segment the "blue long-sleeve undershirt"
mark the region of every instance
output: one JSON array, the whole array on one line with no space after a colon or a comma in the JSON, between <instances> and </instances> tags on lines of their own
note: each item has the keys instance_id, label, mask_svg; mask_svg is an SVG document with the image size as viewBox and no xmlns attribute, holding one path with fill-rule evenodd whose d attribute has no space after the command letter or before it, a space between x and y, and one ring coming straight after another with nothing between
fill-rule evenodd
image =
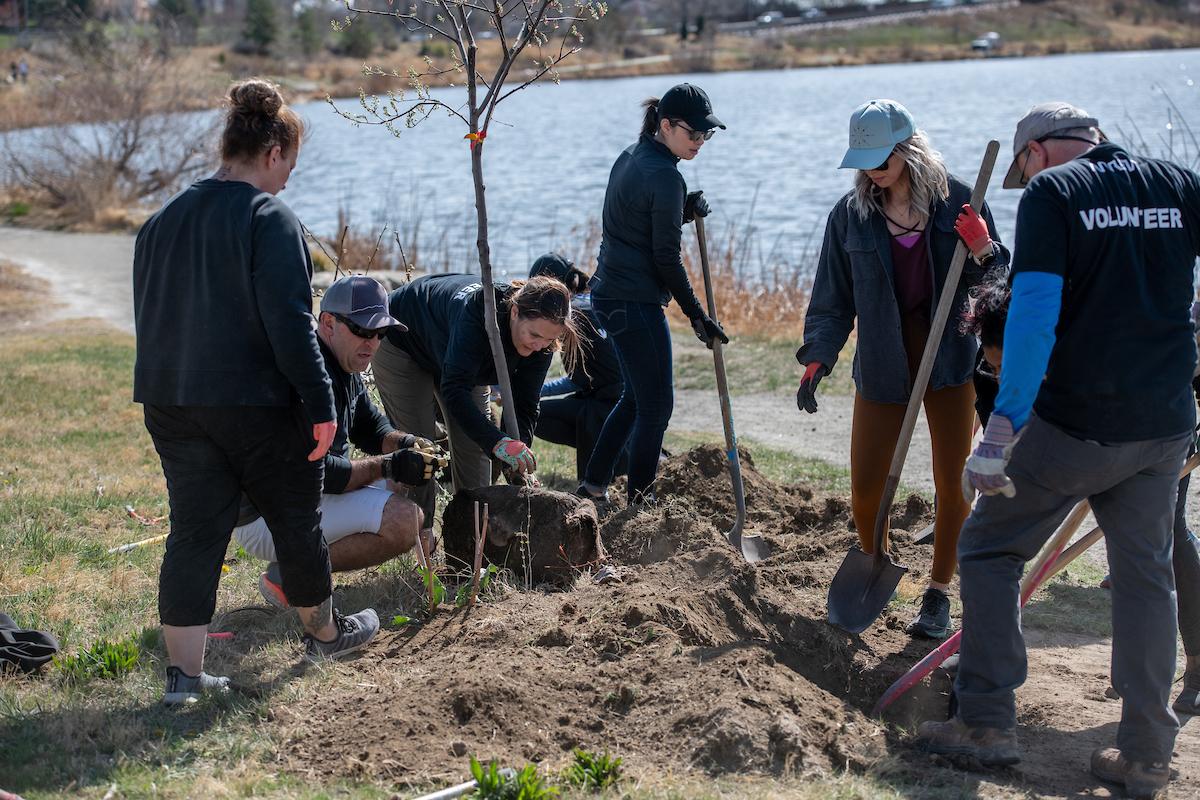
<instances>
[{"instance_id":1,"label":"blue long-sleeve undershirt","mask_svg":"<svg viewBox=\"0 0 1200 800\"><path fill-rule=\"evenodd\" d=\"M547 382L543 384L540 393L540 397L545 398L569 394L576 391L580 388L573 382L569 376L564 375Z\"/></svg>"},{"instance_id":2,"label":"blue long-sleeve undershirt","mask_svg":"<svg viewBox=\"0 0 1200 800\"><path fill-rule=\"evenodd\" d=\"M1063 277L1052 273L1031 271L1017 273L1013 279L1011 299L1005 330L999 393L996 400L994 412L1012 421L1014 431L1019 431L1028 421L1040 387L1046 373L1051 353L1056 340L1055 332L1061 310Z\"/></svg>"}]
</instances>

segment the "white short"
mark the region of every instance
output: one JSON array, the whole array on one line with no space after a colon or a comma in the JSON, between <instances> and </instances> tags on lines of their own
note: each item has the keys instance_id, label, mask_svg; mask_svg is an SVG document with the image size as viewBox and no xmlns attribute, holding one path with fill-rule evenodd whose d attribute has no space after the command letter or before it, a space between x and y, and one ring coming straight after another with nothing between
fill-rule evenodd
<instances>
[{"instance_id":1,"label":"white short","mask_svg":"<svg viewBox=\"0 0 1200 800\"><path fill-rule=\"evenodd\" d=\"M322 532L327 545L356 533L378 533L381 527L383 511L388 500L395 495L387 487L386 481L380 480L356 490L341 494L323 494L320 505ZM234 529L233 537L252 557L268 561L276 561L276 554L273 538L264 519L260 518L252 522Z\"/></svg>"}]
</instances>

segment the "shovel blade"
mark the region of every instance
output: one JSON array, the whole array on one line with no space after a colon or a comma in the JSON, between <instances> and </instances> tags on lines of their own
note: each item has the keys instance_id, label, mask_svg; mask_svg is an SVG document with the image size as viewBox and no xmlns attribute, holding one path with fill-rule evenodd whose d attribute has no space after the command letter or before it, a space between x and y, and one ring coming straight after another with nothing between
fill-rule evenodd
<instances>
[{"instance_id":1,"label":"shovel blade","mask_svg":"<svg viewBox=\"0 0 1200 800\"><path fill-rule=\"evenodd\" d=\"M874 557L856 546L851 548L831 583L827 598L828 619L830 623L851 633L861 633L877 619L893 596L900 580L909 569L892 561L886 554L877 564Z\"/></svg>"},{"instance_id":2,"label":"shovel blade","mask_svg":"<svg viewBox=\"0 0 1200 800\"><path fill-rule=\"evenodd\" d=\"M759 536L751 535L741 536L740 548L743 555L748 563L757 563L765 560L771 556L771 549L766 540Z\"/></svg>"}]
</instances>

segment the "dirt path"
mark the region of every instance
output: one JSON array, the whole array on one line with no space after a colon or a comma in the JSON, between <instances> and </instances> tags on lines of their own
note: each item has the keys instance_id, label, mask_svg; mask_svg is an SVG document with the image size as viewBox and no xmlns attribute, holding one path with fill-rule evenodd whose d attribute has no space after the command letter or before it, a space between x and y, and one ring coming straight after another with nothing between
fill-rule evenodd
<instances>
[{"instance_id":1,"label":"dirt path","mask_svg":"<svg viewBox=\"0 0 1200 800\"><path fill-rule=\"evenodd\" d=\"M125 331L133 333L133 311L131 277L134 237L127 234L79 234L0 227L0 259L11 261L29 273L48 281L56 288L56 299L62 304L54 313L57 318L99 318Z\"/></svg>"}]
</instances>

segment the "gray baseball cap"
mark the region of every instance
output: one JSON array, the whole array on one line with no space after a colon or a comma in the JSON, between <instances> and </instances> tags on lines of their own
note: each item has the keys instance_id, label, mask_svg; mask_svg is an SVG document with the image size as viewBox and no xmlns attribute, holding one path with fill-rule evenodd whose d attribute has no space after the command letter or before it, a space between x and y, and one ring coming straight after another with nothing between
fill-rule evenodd
<instances>
[{"instance_id":1,"label":"gray baseball cap","mask_svg":"<svg viewBox=\"0 0 1200 800\"><path fill-rule=\"evenodd\" d=\"M322 298L320 310L345 318L364 329L373 330L389 327L393 327L401 331L409 330L400 321L390 316L387 293L382 285L375 279L365 275L353 275L339 279L329 286Z\"/></svg>"},{"instance_id":2,"label":"gray baseball cap","mask_svg":"<svg viewBox=\"0 0 1200 800\"><path fill-rule=\"evenodd\" d=\"M1063 101L1053 101L1033 106L1017 124L1013 142L1013 160L1004 178L1003 189L1022 189L1026 183L1022 180L1023 169L1018 163L1020 155L1028 146L1031 141L1036 141L1050 136L1057 132L1077 128L1098 127L1099 123L1097 119L1089 115L1084 110Z\"/></svg>"},{"instance_id":3,"label":"gray baseball cap","mask_svg":"<svg viewBox=\"0 0 1200 800\"><path fill-rule=\"evenodd\" d=\"M851 116L849 126L849 146L838 169L875 170L885 163L896 145L912 137L916 130L915 122L907 109L900 103L887 99L878 99L867 102L855 109Z\"/></svg>"}]
</instances>

